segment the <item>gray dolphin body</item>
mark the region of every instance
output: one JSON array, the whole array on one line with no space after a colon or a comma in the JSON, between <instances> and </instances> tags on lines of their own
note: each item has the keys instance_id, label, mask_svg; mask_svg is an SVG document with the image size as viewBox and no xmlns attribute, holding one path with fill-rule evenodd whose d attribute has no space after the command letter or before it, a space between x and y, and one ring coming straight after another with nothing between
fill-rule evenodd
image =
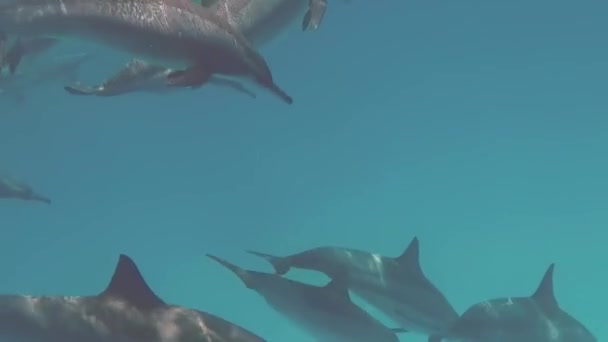
<instances>
[{"instance_id":1,"label":"gray dolphin body","mask_svg":"<svg viewBox=\"0 0 608 342\"><path fill-rule=\"evenodd\" d=\"M70 37L100 43L148 59L158 60L165 66L176 69L187 68L173 72L168 78L172 86L184 87L198 87L205 83L213 73L231 76L251 76L257 83L273 92L285 102L291 104L293 99L275 84L270 70L264 59L252 47L244 36L212 11L186 0L9 0L0 3L0 32L25 36L29 35L59 37Z\"/></svg>"},{"instance_id":2,"label":"gray dolphin body","mask_svg":"<svg viewBox=\"0 0 608 342\"><path fill-rule=\"evenodd\" d=\"M0 100L5 99L10 100L18 104L23 104L27 98L27 94L31 92L34 88L50 84L64 84L67 82L74 82L78 79L81 66L92 59L92 55L85 53L80 54L60 56L56 58L48 59L34 67L24 68L17 70L15 74L0 79Z\"/></svg>"},{"instance_id":3,"label":"gray dolphin body","mask_svg":"<svg viewBox=\"0 0 608 342\"><path fill-rule=\"evenodd\" d=\"M35 201L42 202L47 204L51 204L51 200L47 197L39 194L34 191L30 186L22 182L7 176L0 176L0 198L9 198L25 200L30 201Z\"/></svg>"},{"instance_id":4,"label":"gray dolphin body","mask_svg":"<svg viewBox=\"0 0 608 342\"><path fill-rule=\"evenodd\" d=\"M29 38L17 37L12 46L6 50L1 66L8 65L10 74L14 74L16 71L18 66L24 57L40 55L53 47L58 43L58 39L47 37L37 37Z\"/></svg>"},{"instance_id":5,"label":"gray dolphin body","mask_svg":"<svg viewBox=\"0 0 608 342\"><path fill-rule=\"evenodd\" d=\"M547 270L540 284L534 294L528 297L514 297L493 299L471 306L444 334L444 339L453 341L468 342L597 342L597 340L585 326L559 307L554 294L553 279L554 266L552 263ZM440 342L441 338L430 338L428 342Z\"/></svg>"},{"instance_id":6,"label":"gray dolphin body","mask_svg":"<svg viewBox=\"0 0 608 342\"><path fill-rule=\"evenodd\" d=\"M51 297L39 297L16 295L0 295L0 336L6 339L27 342L176 342L264 342L265 340L242 328L221 318L208 313L179 306L166 304L147 285L134 262L127 255L121 255L110 283L100 295L76 297L71 296Z\"/></svg>"},{"instance_id":7,"label":"gray dolphin body","mask_svg":"<svg viewBox=\"0 0 608 342\"><path fill-rule=\"evenodd\" d=\"M389 329L351 301L347 288L338 282L334 281L323 287L314 286L290 280L274 274L245 270L224 260L209 254L208 256L233 272L239 277L246 287L255 291L263 297L270 306L307 332L320 342L342 342L346 341L359 342L399 342L398 338L393 330Z\"/></svg>"},{"instance_id":8,"label":"gray dolphin body","mask_svg":"<svg viewBox=\"0 0 608 342\"><path fill-rule=\"evenodd\" d=\"M272 264L277 274L286 274L292 267L319 271L334 279L341 279L347 284L349 289L392 319L406 330L432 336L443 331L458 318L458 314L446 298L424 274L419 263L419 241L415 237L402 255L396 258L386 257L359 250L336 247L321 247L284 257L280 257L253 251L248 252L266 259Z\"/></svg>"},{"instance_id":9,"label":"gray dolphin body","mask_svg":"<svg viewBox=\"0 0 608 342\"><path fill-rule=\"evenodd\" d=\"M74 95L115 96L135 92L144 92L157 94L161 94L173 92L181 88L171 87L167 81L167 77L175 70L134 58L122 69L117 73L99 85L93 86L84 85L79 82L63 87L66 91ZM237 81L223 78L213 74L207 82L212 85L229 88L247 95L256 99L256 94L246 88L243 84Z\"/></svg>"}]
</instances>

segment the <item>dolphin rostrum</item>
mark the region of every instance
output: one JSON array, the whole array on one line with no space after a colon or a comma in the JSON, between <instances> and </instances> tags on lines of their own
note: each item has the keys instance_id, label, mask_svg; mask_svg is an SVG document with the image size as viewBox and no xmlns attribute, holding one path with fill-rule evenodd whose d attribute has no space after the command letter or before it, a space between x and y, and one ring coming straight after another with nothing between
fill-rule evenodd
<instances>
[{"instance_id":1,"label":"dolphin rostrum","mask_svg":"<svg viewBox=\"0 0 608 342\"><path fill-rule=\"evenodd\" d=\"M63 341L114 342L264 342L265 340L242 328L221 318L208 313L175 305L167 304L149 288L132 259L125 255L120 255L114 274L107 288L98 295L88 296L64 296L54 297L46 296L0 295L0 336L9 340L51 342Z\"/></svg>"},{"instance_id":2,"label":"dolphin rostrum","mask_svg":"<svg viewBox=\"0 0 608 342\"><path fill-rule=\"evenodd\" d=\"M51 200L47 197L41 195L37 193L28 185L23 182L7 176L0 176L0 198L12 198L30 201L35 201L42 202L47 204L51 204Z\"/></svg>"},{"instance_id":3,"label":"dolphin rostrum","mask_svg":"<svg viewBox=\"0 0 608 342\"><path fill-rule=\"evenodd\" d=\"M206 255L237 275L246 287L255 291L262 296L271 307L310 334L318 341L329 342L342 342L346 341L359 342L399 342L396 332L405 332L401 329L389 329L364 310L351 301L347 287L339 281L333 281L322 287L315 286L291 280L275 274L245 270L222 259L212 255Z\"/></svg>"},{"instance_id":4,"label":"dolphin rostrum","mask_svg":"<svg viewBox=\"0 0 608 342\"><path fill-rule=\"evenodd\" d=\"M319 271L334 279L342 279L351 291L382 312L408 331L431 335L441 332L458 318L458 314L446 298L424 274L419 261L419 241L415 236L405 251L398 258L386 257L360 250L328 246L316 248L288 256L280 257L253 251L248 252L264 258L271 263L278 274L286 274L291 267Z\"/></svg>"},{"instance_id":5,"label":"dolphin rostrum","mask_svg":"<svg viewBox=\"0 0 608 342\"><path fill-rule=\"evenodd\" d=\"M584 325L560 308L555 296L553 282L554 264L551 264L546 271L542 280L532 296L500 298L482 302L472 306L442 335L445 340L468 342L597 342L597 340ZM441 337L429 338L429 342L441 342Z\"/></svg>"},{"instance_id":6,"label":"dolphin rostrum","mask_svg":"<svg viewBox=\"0 0 608 342\"><path fill-rule=\"evenodd\" d=\"M220 74L228 76L251 76L257 83L273 92L285 102L291 104L293 99L274 83L270 69L262 56L256 51L242 34L214 12L188 0L8 0L0 3L0 32L25 36L69 37L95 42L145 58L157 60L164 66L178 69L169 75L168 79L173 86L197 88L207 82L212 74Z\"/></svg>"},{"instance_id":7,"label":"dolphin rostrum","mask_svg":"<svg viewBox=\"0 0 608 342\"><path fill-rule=\"evenodd\" d=\"M67 92L76 95L115 96L133 92L144 92L160 94L174 91L179 88L168 86L167 76L175 70L137 59L132 59L117 73L99 85L93 86L83 85L80 82L63 87ZM209 80L209 84L232 89L256 99L256 94L246 88L243 84L237 81L220 77L216 75L212 75Z\"/></svg>"}]
</instances>

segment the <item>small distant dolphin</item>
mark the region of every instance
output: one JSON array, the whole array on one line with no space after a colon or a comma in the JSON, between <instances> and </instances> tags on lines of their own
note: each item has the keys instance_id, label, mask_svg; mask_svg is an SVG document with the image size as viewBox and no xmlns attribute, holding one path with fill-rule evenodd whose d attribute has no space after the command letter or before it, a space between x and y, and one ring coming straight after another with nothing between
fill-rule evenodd
<instances>
[{"instance_id":1,"label":"small distant dolphin","mask_svg":"<svg viewBox=\"0 0 608 342\"><path fill-rule=\"evenodd\" d=\"M284 278L274 274L245 270L222 259L212 255L206 255L236 274L246 286L261 295L271 307L313 336L317 341L330 342L399 342L398 338L395 332L382 324L365 311L351 301L347 287L335 280L323 287L314 286ZM400 328L397 332L404 332Z\"/></svg>"},{"instance_id":2,"label":"small distant dolphin","mask_svg":"<svg viewBox=\"0 0 608 342\"><path fill-rule=\"evenodd\" d=\"M294 101L289 95L275 84L270 69L262 56L256 51L242 34L214 12L188 0L9 0L0 3L0 32L25 36L71 37L99 43L148 59L155 59L167 67L178 69L167 77L173 86L196 88L206 83L211 75L218 74L229 76L251 76L257 83L271 91L289 105Z\"/></svg>"},{"instance_id":3,"label":"small distant dolphin","mask_svg":"<svg viewBox=\"0 0 608 342\"><path fill-rule=\"evenodd\" d=\"M49 58L35 67L21 68L13 75L8 77L0 78L0 99L10 99L18 104L22 104L25 102L27 95L31 92L33 88L45 85L51 83L57 83L64 84L67 82L74 82L78 79L80 68L83 64L91 60L92 56L87 53L81 53L79 54L59 56L56 58Z\"/></svg>"},{"instance_id":4,"label":"small distant dolphin","mask_svg":"<svg viewBox=\"0 0 608 342\"><path fill-rule=\"evenodd\" d=\"M60 296L56 297L44 296L40 297L17 295L0 295L0 338L8 340L47 342L63 341L68 342L242 342L265 342L265 340L242 328L221 318L205 312L165 303L149 288L132 259L125 255L120 255L112 280L104 291L98 295L88 296Z\"/></svg>"},{"instance_id":5,"label":"small distant dolphin","mask_svg":"<svg viewBox=\"0 0 608 342\"><path fill-rule=\"evenodd\" d=\"M514 297L493 299L471 306L443 335L443 339L464 342L597 342L597 340L585 326L560 308L555 296L553 282L554 264L551 264L545 273L541 282L534 294L528 297ZM429 342L441 342L441 337L429 338Z\"/></svg>"},{"instance_id":6,"label":"small distant dolphin","mask_svg":"<svg viewBox=\"0 0 608 342\"><path fill-rule=\"evenodd\" d=\"M0 176L0 198L11 198L24 200L31 201L35 201L42 202L47 204L51 204L51 200L47 197L41 195L37 193L28 185L21 181L12 178L7 176Z\"/></svg>"},{"instance_id":7,"label":"small distant dolphin","mask_svg":"<svg viewBox=\"0 0 608 342\"><path fill-rule=\"evenodd\" d=\"M336 247L319 247L289 256L280 257L253 251L247 252L264 258L270 262L278 274L286 274L292 267L319 271L334 279L342 279L347 285L349 289L392 319L402 327L408 331L431 335L437 334L445 329L458 318L458 314L445 297L423 273L419 260L419 241L415 236L405 251L398 258L386 257L359 250Z\"/></svg>"},{"instance_id":8,"label":"small distant dolphin","mask_svg":"<svg viewBox=\"0 0 608 342\"><path fill-rule=\"evenodd\" d=\"M47 51L59 42L57 39L48 37L39 37L29 38L17 37L14 43L6 52L6 54L3 60L3 64L8 65L10 74L14 74L22 59L27 56L36 55Z\"/></svg>"},{"instance_id":9,"label":"small distant dolphin","mask_svg":"<svg viewBox=\"0 0 608 342\"><path fill-rule=\"evenodd\" d=\"M123 69L99 85L93 86L83 85L79 82L74 84L65 86L64 89L71 94L76 95L115 96L133 92L146 92L159 94L172 92L182 88L171 87L167 81L167 76L175 70L158 65L153 64L137 59L133 59L127 63ZM214 75L209 78L209 84L219 86L230 88L245 94L256 99L256 94L246 88L242 83Z\"/></svg>"}]
</instances>

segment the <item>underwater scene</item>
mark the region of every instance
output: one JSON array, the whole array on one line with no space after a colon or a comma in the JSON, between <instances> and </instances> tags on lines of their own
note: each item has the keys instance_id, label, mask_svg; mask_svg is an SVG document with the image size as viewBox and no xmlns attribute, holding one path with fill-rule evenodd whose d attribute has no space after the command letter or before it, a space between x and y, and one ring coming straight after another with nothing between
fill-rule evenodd
<instances>
[{"instance_id":1,"label":"underwater scene","mask_svg":"<svg viewBox=\"0 0 608 342\"><path fill-rule=\"evenodd\" d=\"M608 251L608 96L607 1L579 1L221 0L0 0L0 342L594 342L608 340Z\"/></svg>"}]
</instances>

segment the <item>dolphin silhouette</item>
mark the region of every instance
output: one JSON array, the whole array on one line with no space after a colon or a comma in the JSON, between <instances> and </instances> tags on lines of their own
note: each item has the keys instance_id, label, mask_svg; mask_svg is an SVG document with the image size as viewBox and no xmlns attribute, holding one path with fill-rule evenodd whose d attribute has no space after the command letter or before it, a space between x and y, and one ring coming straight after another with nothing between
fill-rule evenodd
<instances>
[{"instance_id":1,"label":"dolphin silhouette","mask_svg":"<svg viewBox=\"0 0 608 342\"><path fill-rule=\"evenodd\" d=\"M51 200L47 197L39 194L34 191L30 186L21 181L11 177L5 176L0 176L0 198L11 198L32 201L42 202L47 204L51 204Z\"/></svg>"}]
</instances>

